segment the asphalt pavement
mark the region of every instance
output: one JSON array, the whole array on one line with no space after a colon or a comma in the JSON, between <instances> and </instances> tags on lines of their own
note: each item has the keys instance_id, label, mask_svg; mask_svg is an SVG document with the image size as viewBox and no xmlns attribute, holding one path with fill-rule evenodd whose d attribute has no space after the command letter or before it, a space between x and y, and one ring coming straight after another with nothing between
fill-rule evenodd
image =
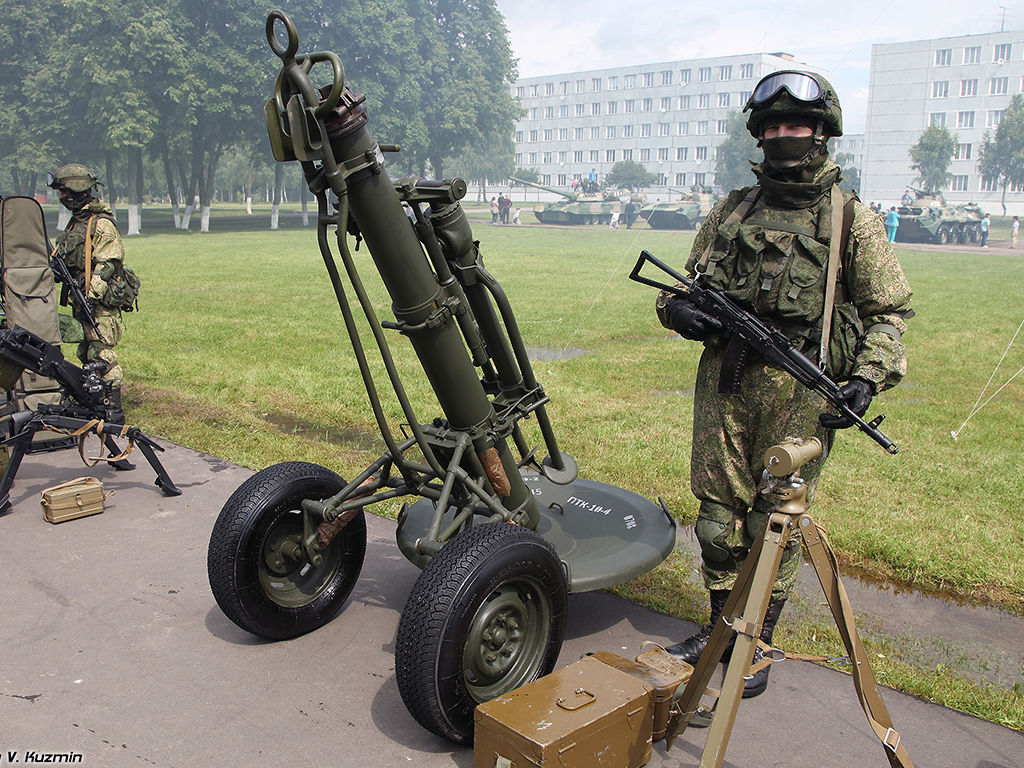
<instances>
[{"instance_id":1,"label":"asphalt pavement","mask_svg":"<svg viewBox=\"0 0 1024 768\"><path fill-rule=\"evenodd\" d=\"M154 475L140 455L134 472L84 468L75 450L27 456L12 490L13 510L0 521L0 766L50 755L87 767L283 766L288 765L470 767L473 749L454 745L423 730L404 709L394 676L394 635L406 597L419 572L397 551L394 522L368 514L368 549L363 572L343 613L322 629L288 642L266 643L235 627L216 606L206 579L206 554L211 529L224 500L252 472L210 456L165 442L164 464L184 494L165 498L152 483ZM860 708L849 676L802 661L776 664L766 694L742 703L727 752L725 765L800 768L888 766ZM919 767L1010 768L1024 766L1024 734L886 689L882 695L914 764ZM606 650L633 657L646 639L667 644L691 633L696 626L600 592L572 596L560 666L588 652ZM43 520L38 499L42 489L84 474L100 478L111 495L103 514L53 525ZM690 728L667 753L663 742L656 743L650 766L696 766L707 731Z\"/></svg>"}]
</instances>

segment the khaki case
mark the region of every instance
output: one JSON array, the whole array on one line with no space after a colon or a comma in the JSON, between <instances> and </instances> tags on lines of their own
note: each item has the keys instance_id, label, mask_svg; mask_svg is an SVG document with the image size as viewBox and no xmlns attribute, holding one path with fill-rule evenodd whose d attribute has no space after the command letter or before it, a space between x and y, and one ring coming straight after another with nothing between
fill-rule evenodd
<instances>
[{"instance_id":1,"label":"khaki case","mask_svg":"<svg viewBox=\"0 0 1024 768\"><path fill-rule=\"evenodd\" d=\"M652 727L654 710L649 685L638 678L590 657L584 658L516 690L478 706L475 711L474 768L493 768L497 765L519 768L638 768L651 760Z\"/></svg>"},{"instance_id":2,"label":"khaki case","mask_svg":"<svg viewBox=\"0 0 1024 768\"><path fill-rule=\"evenodd\" d=\"M595 652L590 657L633 676L650 686L650 696L654 705L652 736L654 742L665 738L670 716L670 711L677 689L688 681L694 668L684 661L676 659L662 649L658 648L639 655L635 661L609 652ZM647 662L653 660L657 663L659 654L663 654L671 663L662 663L656 668Z\"/></svg>"},{"instance_id":3,"label":"khaki case","mask_svg":"<svg viewBox=\"0 0 1024 768\"><path fill-rule=\"evenodd\" d=\"M51 523L57 523L104 512L105 495L100 481L92 477L81 477L44 490L41 495L41 504L44 518Z\"/></svg>"}]
</instances>

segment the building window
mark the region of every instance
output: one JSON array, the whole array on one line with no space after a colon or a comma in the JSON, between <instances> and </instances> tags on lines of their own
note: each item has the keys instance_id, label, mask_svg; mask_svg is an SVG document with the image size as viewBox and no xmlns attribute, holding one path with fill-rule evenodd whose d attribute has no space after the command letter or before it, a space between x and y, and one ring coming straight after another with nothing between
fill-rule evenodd
<instances>
[{"instance_id":1,"label":"building window","mask_svg":"<svg viewBox=\"0 0 1024 768\"><path fill-rule=\"evenodd\" d=\"M944 127L946 124L946 112L939 112L937 113L931 113L929 117L929 125L935 127Z\"/></svg>"},{"instance_id":2,"label":"building window","mask_svg":"<svg viewBox=\"0 0 1024 768\"><path fill-rule=\"evenodd\" d=\"M522 153L516 153L514 157L514 162L517 167L522 167L522 157L523 157Z\"/></svg>"},{"instance_id":3,"label":"building window","mask_svg":"<svg viewBox=\"0 0 1024 768\"><path fill-rule=\"evenodd\" d=\"M967 160L971 159L972 151L972 143L958 143L954 152L954 159L959 160Z\"/></svg>"},{"instance_id":4,"label":"building window","mask_svg":"<svg viewBox=\"0 0 1024 768\"><path fill-rule=\"evenodd\" d=\"M548 106L544 108L544 118L548 120L553 119L554 115L554 106Z\"/></svg>"},{"instance_id":5,"label":"building window","mask_svg":"<svg viewBox=\"0 0 1024 768\"><path fill-rule=\"evenodd\" d=\"M975 124L975 111L963 111L957 113L957 128L973 128Z\"/></svg>"},{"instance_id":6,"label":"building window","mask_svg":"<svg viewBox=\"0 0 1024 768\"><path fill-rule=\"evenodd\" d=\"M548 142L552 141L553 137L553 129L544 129L543 134L544 142Z\"/></svg>"},{"instance_id":7,"label":"building window","mask_svg":"<svg viewBox=\"0 0 1024 768\"><path fill-rule=\"evenodd\" d=\"M592 91L597 92L601 91L601 78L592 78Z\"/></svg>"},{"instance_id":8,"label":"building window","mask_svg":"<svg viewBox=\"0 0 1024 768\"><path fill-rule=\"evenodd\" d=\"M652 125L648 123L641 125L641 137L650 137L652 134Z\"/></svg>"},{"instance_id":9,"label":"building window","mask_svg":"<svg viewBox=\"0 0 1024 768\"><path fill-rule=\"evenodd\" d=\"M599 102L591 103L591 114L596 116L601 114L601 105Z\"/></svg>"},{"instance_id":10,"label":"building window","mask_svg":"<svg viewBox=\"0 0 1024 768\"><path fill-rule=\"evenodd\" d=\"M634 126L631 124L622 126L622 136L625 138L629 138L633 137L634 133Z\"/></svg>"},{"instance_id":11,"label":"building window","mask_svg":"<svg viewBox=\"0 0 1024 768\"><path fill-rule=\"evenodd\" d=\"M719 79L725 81L732 80L732 65L724 65L719 68L720 72Z\"/></svg>"},{"instance_id":12,"label":"building window","mask_svg":"<svg viewBox=\"0 0 1024 768\"><path fill-rule=\"evenodd\" d=\"M545 96L550 96L554 95L555 89L554 83L545 83Z\"/></svg>"},{"instance_id":13,"label":"building window","mask_svg":"<svg viewBox=\"0 0 1024 768\"><path fill-rule=\"evenodd\" d=\"M606 138L611 139L616 138L617 126L613 125L608 125L606 131Z\"/></svg>"},{"instance_id":14,"label":"building window","mask_svg":"<svg viewBox=\"0 0 1024 768\"><path fill-rule=\"evenodd\" d=\"M595 163L599 162L599 150L592 150L589 152L590 162Z\"/></svg>"},{"instance_id":15,"label":"building window","mask_svg":"<svg viewBox=\"0 0 1024 768\"><path fill-rule=\"evenodd\" d=\"M575 116L585 116L585 104L581 103L575 104Z\"/></svg>"},{"instance_id":16,"label":"building window","mask_svg":"<svg viewBox=\"0 0 1024 768\"><path fill-rule=\"evenodd\" d=\"M741 91L739 95L739 100L738 104L746 105L749 100L751 96L751 92L747 91Z\"/></svg>"},{"instance_id":17,"label":"building window","mask_svg":"<svg viewBox=\"0 0 1024 768\"><path fill-rule=\"evenodd\" d=\"M646 98L642 100L641 111L644 112L649 112L653 111L653 98Z\"/></svg>"},{"instance_id":18,"label":"building window","mask_svg":"<svg viewBox=\"0 0 1024 768\"><path fill-rule=\"evenodd\" d=\"M529 141L533 143L537 142L538 138L538 131L535 129L530 131L529 136Z\"/></svg>"},{"instance_id":19,"label":"building window","mask_svg":"<svg viewBox=\"0 0 1024 768\"><path fill-rule=\"evenodd\" d=\"M614 163L616 159L616 149L607 149L606 152L606 161L610 163Z\"/></svg>"},{"instance_id":20,"label":"building window","mask_svg":"<svg viewBox=\"0 0 1024 768\"><path fill-rule=\"evenodd\" d=\"M671 135L671 124L666 122L667 123L659 123L658 134L660 136L667 136Z\"/></svg>"},{"instance_id":21,"label":"building window","mask_svg":"<svg viewBox=\"0 0 1024 768\"><path fill-rule=\"evenodd\" d=\"M960 97L969 96L973 96L977 95L977 87L978 83L977 79L961 80Z\"/></svg>"},{"instance_id":22,"label":"building window","mask_svg":"<svg viewBox=\"0 0 1024 768\"><path fill-rule=\"evenodd\" d=\"M671 85L673 80L673 74L671 70L666 70L661 72L661 85Z\"/></svg>"},{"instance_id":23,"label":"building window","mask_svg":"<svg viewBox=\"0 0 1024 768\"><path fill-rule=\"evenodd\" d=\"M998 177L988 178L982 177L980 183L980 191L993 192L998 191Z\"/></svg>"},{"instance_id":24,"label":"building window","mask_svg":"<svg viewBox=\"0 0 1024 768\"><path fill-rule=\"evenodd\" d=\"M582 150L574 151L574 163L580 163L584 162L584 153Z\"/></svg>"},{"instance_id":25,"label":"building window","mask_svg":"<svg viewBox=\"0 0 1024 768\"><path fill-rule=\"evenodd\" d=\"M1008 43L994 46L994 56L993 61L1000 63L1011 60L1012 44Z\"/></svg>"},{"instance_id":26,"label":"building window","mask_svg":"<svg viewBox=\"0 0 1024 768\"><path fill-rule=\"evenodd\" d=\"M684 187L686 182L686 173L675 173L675 185L678 187Z\"/></svg>"},{"instance_id":27,"label":"building window","mask_svg":"<svg viewBox=\"0 0 1024 768\"><path fill-rule=\"evenodd\" d=\"M935 66L951 66L952 49L940 49L935 51Z\"/></svg>"},{"instance_id":28,"label":"building window","mask_svg":"<svg viewBox=\"0 0 1024 768\"><path fill-rule=\"evenodd\" d=\"M699 82L710 82L712 74L712 67L701 67L698 71L698 78Z\"/></svg>"},{"instance_id":29,"label":"building window","mask_svg":"<svg viewBox=\"0 0 1024 768\"><path fill-rule=\"evenodd\" d=\"M608 81L608 90L618 90L618 76L609 76Z\"/></svg>"},{"instance_id":30,"label":"building window","mask_svg":"<svg viewBox=\"0 0 1024 768\"><path fill-rule=\"evenodd\" d=\"M716 132L719 134L726 134L728 131L728 120L718 120L717 123Z\"/></svg>"},{"instance_id":31,"label":"building window","mask_svg":"<svg viewBox=\"0 0 1024 768\"><path fill-rule=\"evenodd\" d=\"M654 83L654 73L643 73L641 76L641 84L643 88L653 87Z\"/></svg>"},{"instance_id":32,"label":"building window","mask_svg":"<svg viewBox=\"0 0 1024 768\"><path fill-rule=\"evenodd\" d=\"M622 149L622 155L623 161L632 161L632 149Z\"/></svg>"},{"instance_id":33,"label":"building window","mask_svg":"<svg viewBox=\"0 0 1024 768\"><path fill-rule=\"evenodd\" d=\"M636 82L636 75L625 75L624 78L624 88L629 89L635 88Z\"/></svg>"},{"instance_id":34,"label":"building window","mask_svg":"<svg viewBox=\"0 0 1024 768\"><path fill-rule=\"evenodd\" d=\"M569 91L570 81L561 81L559 85L559 92L563 95L567 95Z\"/></svg>"},{"instance_id":35,"label":"building window","mask_svg":"<svg viewBox=\"0 0 1024 768\"><path fill-rule=\"evenodd\" d=\"M524 131L516 131L515 138L516 143L524 143Z\"/></svg>"},{"instance_id":36,"label":"building window","mask_svg":"<svg viewBox=\"0 0 1024 768\"><path fill-rule=\"evenodd\" d=\"M568 159L568 151L558 151L558 159L559 163L564 165Z\"/></svg>"},{"instance_id":37,"label":"building window","mask_svg":"<svg viewBox=\"0 0 1024 768\"><path fill-rule=\"evenodd\" d=\"M691 69L681 69L680 72L680 84L685 85L689 83L691 79Z\"/></svg>"},{"instance_id":38,"label":"building window","mask_svg":"<svg viewBox=\"0 0 1024 768\"><path fill-rule=\"evenodd\" d=\"M990 110L987 112L986 123L986 127L993 128L997 127L1003 118L1004 110Z\"/></svg>"},{"instance_id":39,"label":"building window","mask_svg":"<svg viewBox=\"0 0 1024 768\"><path fill-rule=\"evenodd\" d=\"M631 113L635 111L635 100L631 99L626 99L624 103L624 112Z\"/></svg>"},{"instance_id":40,"label":"building window","mask_svg":"<svg viewBox=\"0 0 1024 768\"><path fill-rule=\"evenodd\" d=\"M980 63L981 53L981 46L970 46L964 48L964 55L963 64L975 64Z\"/></svg>"},{"instance_id":41,"label":"building window","mask_svg":"<svg viewBox=\"0 0 1024 768\"><path fill-rule=\"evenodd\" d=\"M678 97L678 108L681 110L688 110L690 107L690 95L682 95ZM1022 90L1024 90L1024 78L1022 78Z\"/></svg>"},{"instance_id":42,"label":"building window","mask_svg":"<svg viewBox=\"0 0 1024 768\"><path fill-rule=\"evenodd\" d=\"M640 162L650 162L650 149L645 148L640 150Z\"/></svg>"},{"instance_id":43,"label":"building window","mask_svg":"<svg viewBox=\"0 0 1024 768\"><path fill-rule=\"evenodd\" d=\"M618 103L614 101L607 102L607 108L608 114L617 114L617 105Z\"/></svg>"},{"instance_id":44,"label":"building window","mask_svg":"<svg viewBox=\"0 0 1024 768\"><path fill-rule=\"evenodd\" d=\"M705 185L705 173L695 173L694 176L694 185L699 188L703 188Z\"/></svg>"},{"instance_id":45,"label":"building window","mask_svg":"<svg viewBox=\"0 0 1024 768\"><path fill-rule=\"evenodd\" d=\"M567 175L563 173L557 176L557 184L560 186L567 186Z\"/></svg>"},{"instance_id":46,"label":"building window","mask_svg":"<svg viewBox=\"0 0 1024 768\"><path fill-rule=\"evenodd\" d=\"M753 77L754 71L754 65L751 63L747 63L740 66L740 79L749 79Z\"/></svg>"},{"instance_id":47,"label":"building window","mask_svg":"<svg viewBox=\"0 0 1024 768\"><path fill-rule=\"evenodd\" d=\"M706 109L710 108L710 94L700 94L698 97L698 108L702 109Z\"/></svg>"},{"instance_id":48,"label":"building window","mask_svg":"<svg viewBox=\"0 0 1024 768\"><path fill-rule=\"evenodd\" d=\"M551 174L542 174L540 183L544 185L551 185Z\"/></svg>"},{"instance_id":49,"label":"building window","mask_svg":"<svg viewBox=\"0 0 1024 768\"><path fill-rule=\"evenodd\" d=\"M946 98L949 94L949 81L936 81L932 83L932 98Z\"/></svg>"},{"instance_id":50,"label":"building window","mask_svg":"<svg viewBox=\"0 0 1024 768\"><path fill-rule=\"evenodd\" d=\"M584 127L574 127L574 140L584 140Z\"/></svg>"},{"instance_id":51,"label":"building window","mask_svg":"<svg viewBox=\"0 0 1024 768\"><path fill-rule=\"evenodd\" d=\"M566 118L570 116L570 108L568 104L564 104L559 106L559 117Z\"/></svg>"},{"instance_id":52,"label":"building window","mask_svg":"<svg viewBox=\"0 0 1024 768\"><path fill-rule=\"evenodd\" d=\"M529 163L531 166L537 164L537 152L529 152Z\"/></svg>"},{"instance_id":53,"label":"building window","mask_svg":"<svg viewBox=\"0 0 1024 768\"><path fill-rule=\"evenodd\" d=\"M543 162L545 164L551 164L553 161L553 152L544 152L542 156Z\"/></svg>"},{"instance_id":54,"label":"building window","mask_svg":"<svg viewBox=\"0 0 1024 768\"><path fill-rule=\"evenodd\" d=\"M677 161L686 161L688 158L688 147L677 147L676 158Z\"/></svg>"},{"instance_id":55,"label":"building window","mask_svg":"<svg viewBox=\"0 0 1024 768\"><path fill-rule=\"evenodd\" d=\"M538 107L530 107L528 115L530 120L536 120L538 116Z\"/></svg>"},{"instance_id":56,"label":"building window","mask_svg":"<svg viewBox=\"0 0 1024 768\"><path fill-rule=\"evenodd\" d=\"M590 139L600 139L600 126L592 126L590 129Z\"/></svg>"},{"instance_id":57,"label":"building window","mask_svg":"<svg viewBox=\"0 0 1024 768\"><path fill-rule=\"evenodd\" d=\"M537 97L539 94L539 84L532 84L530 87L530 97Z\"/></svg>"},{"instance_id":58,"label":"building window","mask_svg":"<svg viewBox=\"0 0 1024 768\"><path fill-rule=\"evenodd\" d=\"M730 93L718 93L718 107L730 107Z\"/></svg>"},{"instance_id":59,"label":"building window","mask_svg":"<svg viewBox=\"0 0 1024 768\"><path fill-rule=\"evenodd\" d=\"M1008 92L1008 77L998 77L990 79L990 84L989 95L1006 95Z\"/></svg>"},{"instance_id":60,"label":"building window","mask_svg":"<svg viewBox=\"0 0 1024 768\"><path fill-rule=\"evenodd\" d=\"M526 89L522 86L516 88L516 96L521 99L525 97L525 93Z\"/></svg>"},{"instance_id":61,"label":"building window","mask_svg":"<svg viewBox=\"0 0 1024 768\"><path fill-rule=\"evenodd\" d=\"M663 162L668 161L669 157L669 148L658 148L658 161Z\"/></svg>"},{"instance_id":62,"label":"building window","mask_svg":"<svg viewBox=\"0 0 1024 768\"><path fill-rule=\"evenodd\" d=\"M695 160L699 162L702 161L706 161L708 158L708 146L700 146L695 148Z\"/></svg>"},{"instance_id":63,"label":"building window","mask_svg":"<svg viewBox=\"0 0 1024 768\"><path fill-rule=\"evenodd\" d=\"M671 102L672 100L670 96L666 96L661 98L660 103L660 107L661 111L666 112L671 109Z\"/></svg>"},{"instance_id":64,"label":"building window","mask_svg":"<svg viewBox=\"0 0 1024 768\"><path fill-rule=\"evenodd\" d=\"M967 191L968 187L968 175L956 175L952 177L951 186L951 191Z\"/></svg>"},{"instance_id":65,"label":"building window","mask_svg":"<svg viewBox=\"0 0 1024 768\"><path fill-rule=\"evenodd\" d=\"M697 124L697 135L707 135L709 131L709 125L708 121L699 121Z\"/></svg>"},{"instance_id":66,"label":"building window","mask_svg":"<svg viewBox=\"0 0 1024 768\"><path fill-rule=\"evenodd\" d=\"M677 135L689 135L689 122L679 122L678 125Z\"/></svg>"}]
</instances>

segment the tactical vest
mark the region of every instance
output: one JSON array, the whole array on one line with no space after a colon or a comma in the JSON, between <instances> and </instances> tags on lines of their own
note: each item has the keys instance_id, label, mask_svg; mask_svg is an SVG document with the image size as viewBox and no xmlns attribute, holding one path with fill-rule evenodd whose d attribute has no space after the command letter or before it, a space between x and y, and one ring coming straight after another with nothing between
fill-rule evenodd
<instances>
[{"instance_id":1,"label":"tactical vest","mask_svg":"<svg viewBox=\"0 0 1024 768\"><path fill-rule=\"evenodd\" d=\"M812 208L791 209L767 206L763 200L745 202L758 192L757 188L750 187L731 192L723 212L724 218L707 250L696 264L707 284L724 292L727 296L784 332L796 346L814 359L818 358L823 321L832 228L832 207L827 194ZM840 254L826 370L835 378L841 380L850 374L865 331L856 308L846 301L843 261L853 216L853 194L845 191Z\"/></svg>"}]
</instances>

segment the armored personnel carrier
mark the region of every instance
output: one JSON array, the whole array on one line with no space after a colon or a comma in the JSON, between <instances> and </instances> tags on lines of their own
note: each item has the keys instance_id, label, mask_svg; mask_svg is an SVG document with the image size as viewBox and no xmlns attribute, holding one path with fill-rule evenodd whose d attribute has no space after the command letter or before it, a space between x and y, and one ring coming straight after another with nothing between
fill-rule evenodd
<instances>
[{"instance_id":1,"label":"armored personnel carrier","mask_svg":"<svg viewBox=\"0 0 1024 768\"><path fill-rule=\"evenodd\" d=\"M977 242L980 237L980 222L983 217L980 207L974 203L959 205L948 205L940 193L928 194L914 189L915 198L911 204L897 207L900 218L897 240L901 242L934 243L938 244Z\"/></svg>"},{"instance_id":2,"label":"armored personnel carrier","mask_svg":"<svg viewBox=\"0 0 1024 768\"><path fill-rule=\"evenodd\" d=\"M715 199L712 194L704 192L684 192L682 198L676 201L655 202L647 205L640 210L640 217L651 227L657 229L681 229L698 228L710 211ZM677 193L678 190L669 189Z\"/></svg>"},{"instance_id":3,"label":"armored personnel carrier","mask_svg":"<svg viewBox=\"0 0 1024 768\"><path fill-rule=\"evenodd\" d=\"M596 182L584 181L580 192L569 192L510 176L511 181L553 193L566 199L562 201L541 204L534 211L534 215L542 224L577 225L607 224L611 221L612 213L621 212L621 205L617 194L604 191Z\"/></svg>"}]
</instances>

